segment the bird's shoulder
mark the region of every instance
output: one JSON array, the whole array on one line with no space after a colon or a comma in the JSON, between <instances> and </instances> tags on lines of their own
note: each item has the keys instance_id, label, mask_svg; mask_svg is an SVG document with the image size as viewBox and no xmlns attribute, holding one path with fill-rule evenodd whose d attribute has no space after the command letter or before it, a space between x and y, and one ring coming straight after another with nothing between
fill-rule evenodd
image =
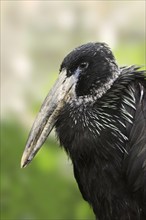
<instances>
[{"instance_id":1,"label":"bird's shoulder","mask_svg":"<svg viewBox=\"0 0 146 220\"><path fill-rule=\"evenodd\" d=\"M125 126L125 135L127 136L127 140L125 143L125 149L128 153L124 154L123 167L123 172L125 173L125 177L127 182L127 185L132 192L135 192L135 197L140 190L142 196L146 199L146 75L145 71L140 71L138 67L133 66L131 67L123 67L121 70L122 73L115 83L113 87L109 92L109 96L113 97L113 101L115 97L119 97L119 100L112 102L113 105L118 103L120 111L121 117Z\"/></svg>"}]
</instances>

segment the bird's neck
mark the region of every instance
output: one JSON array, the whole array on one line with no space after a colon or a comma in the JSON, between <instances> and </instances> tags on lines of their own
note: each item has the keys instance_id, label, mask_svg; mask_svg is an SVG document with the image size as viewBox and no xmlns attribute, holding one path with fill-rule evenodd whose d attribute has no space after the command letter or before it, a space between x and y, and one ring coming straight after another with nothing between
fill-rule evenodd
<instances>
[{"instance_id":1,"label":"bird's neck","mask_svg":"<svg viewBox=\"0 0 146 220\"><path fill-rule=\"evenodd\" d=\"M56 130L61 144L65 149L70 156L73 161L78 162L82 164L89 162L93 159L96 153L96 158L101 158L105 160L115 160L115 164L117 162L119 157L120 157L121 153L125 152L123 148L121 143L126 140L126 136L120 132L119 128L120 124L116 125L116 117L110 114L108 110L101 111L103 110L94 105L70 105L68 104L61 113L56 123ZM108 138L110 134L113 138L110 143ZM114 147L112 142L114 139ZM116 114L117 112L113 110Z\"/></svg>"},{"instance_id":2,"label":"bird's neck","mask_svg":"<svg viewBox=\"0 0 146 220\"><path fill-rule=\"evenodd\" d=\"M112 86L114 83L118 78L120 74L121 73L119 69L116 69L112 74L112 75L105 80L104 83L101 83L100 80L95 81L91 86L92 87L87 89L89 90L84 92L86 93L83 95L84 94L77 96L77 95L70 100L66 101L72 105L76 105L81 106L79 105L84 105L92 103L92 104L102 97Z\"/></svg>"}]
</instances>

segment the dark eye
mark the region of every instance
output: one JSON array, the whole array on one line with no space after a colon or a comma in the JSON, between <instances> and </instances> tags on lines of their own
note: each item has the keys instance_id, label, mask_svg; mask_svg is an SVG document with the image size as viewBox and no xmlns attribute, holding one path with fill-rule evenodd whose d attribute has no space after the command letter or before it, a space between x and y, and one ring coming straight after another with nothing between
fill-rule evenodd
<instances>
[{"instance_id":1,"label":"dark eye","mask_svg":"<svg viewBox=\"0 0 146 220\"><path fill-rule=\"evenodd\" d=\"M79 67L82 71L83 69L87 69L87 68L89 64L90 63L85 62L82 62L79 66Z\"/></svg>"}]
</instances>

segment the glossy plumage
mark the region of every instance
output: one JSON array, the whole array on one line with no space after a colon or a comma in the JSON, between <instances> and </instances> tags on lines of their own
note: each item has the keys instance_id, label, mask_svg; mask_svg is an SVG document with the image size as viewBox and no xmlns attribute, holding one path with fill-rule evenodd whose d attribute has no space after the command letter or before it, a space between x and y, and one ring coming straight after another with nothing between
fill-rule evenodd
<instances>
[{"instance_id":1,"label":"glossy plumage","mask_svg":"<svg viewBox=\"0 0 146 220\"><path fill-rule=\"evenodd\" d=\"M63 146L70 157L73 164L74 174L83 197L93 208L96 218L100 220L142 220L146 219L146 87L145 72L140 70L135 66L119 68L112 53L106 44L102 43L89 43L78 48L71 52L64 60L61 66L60 73L65 69L67 78L74 75L77 79L69 91L63 103L55 116L55 120L54 124L61 146Z\"/></svg>"}]
</instances>

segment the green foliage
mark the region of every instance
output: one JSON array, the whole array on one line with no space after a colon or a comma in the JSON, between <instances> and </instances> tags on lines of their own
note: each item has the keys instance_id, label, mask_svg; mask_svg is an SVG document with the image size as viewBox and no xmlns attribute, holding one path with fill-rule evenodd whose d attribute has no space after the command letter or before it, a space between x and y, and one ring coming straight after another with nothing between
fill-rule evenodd
<instances>
[{"instance_id":1,"label":"green foliage","mask_svg":"<svg viewBox=\"0 0 146 220\"><path fill-rule=\"evenodd\" d=\"M67 158L62 150L59 150L56 142L50 138L47 144L43 148L40 153L29 167L25 169L20 169L20 159L26 141L27 133L23 127L22 127L15 121L7 123L2 123L1 135L2 139L1 144L2 148L1 155L1 183L2 195L1 218L3 220L37 220L41 219L48 220L65 219L63 220L76 219L94 219L93 213L88 204L84 202L80 194L72 173L72 165L65 163L67 162Z\"/></svg>"},{"instance_id":2,"label":"green foliage","mask_svg":"<svg viewBox=\"0 0 146 220\"><path fill-rule=\"evenodd\" d=\"M115 56L117 61L120 66L127 65L138 65L145 66L145 43L140 43L136 45L135 43L124 43L126 44L122 44L118 45L118 46L114 52Z\"/></svg>"}]
</instances>

